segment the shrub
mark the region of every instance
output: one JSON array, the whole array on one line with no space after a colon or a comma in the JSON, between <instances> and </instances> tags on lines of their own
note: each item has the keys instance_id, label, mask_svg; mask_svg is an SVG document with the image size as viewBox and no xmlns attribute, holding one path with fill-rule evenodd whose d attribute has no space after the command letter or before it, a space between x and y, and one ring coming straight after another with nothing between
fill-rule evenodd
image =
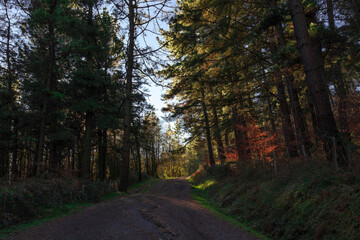
<instances>
[{"instance_id":1,"label":"shrub","mask_svg":"<svg viewBox=\"0 0 360 240\"><path fill-rule=\"evenodd\" d=\"M114 187L108 183L102 182L81 181L71 178L56 178L52 179L34 179L12 184L7 186L2 186L0 189L0 229L6 228L12 225L25 221L39 217L45 213L46 213L47 209L62 206L62 205L77 202L94 202L98 201L107 194L115 191Z\"/></svg>"}]
</instances>

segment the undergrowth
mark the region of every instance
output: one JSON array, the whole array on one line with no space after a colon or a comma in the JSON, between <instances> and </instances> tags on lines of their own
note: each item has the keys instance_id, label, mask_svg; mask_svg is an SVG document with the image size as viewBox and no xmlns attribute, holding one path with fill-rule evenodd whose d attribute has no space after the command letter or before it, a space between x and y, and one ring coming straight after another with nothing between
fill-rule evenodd
<instances>
[{"instance_id":1,"label":"undergrowth","mask_svg":"<svg viewBox=\"0 0 360 240\"><path fill-rule=\"evenodd\" d=\"M73 178L56 178L54 179L30 179L26 181L10 184L12 185L4 185L0 187L0 239L6 237L9 233L21 231L30 227L50 220L59 217L74 213L101 200L105 200L125 195L126 193L116 191L116 183L83 181ZM129 191L141 188L142 192L146 191L147 185L151 184L152 178L147 177L144 182L138 183L132 182Z\"/></svg>"},{"instance_id":2,"label":"undergrowth","mask_svg":"<svg viewBox=\"0 0 360 240\"><path fill-rule=\"evenodd\" d=\"M273 172L267 169L257 168L248 168L234 172L226 166L218 166L214 168L197 171L191 178L192 183L194 188L201 191L227 215L235 218L247 226L263 233L271 239L293 239L356 240L360 239L360 182L352 173L336 173L329 167L321 165L313 165L312 167L298 166L292 171L274 176Z\"/></svg>"}]
</instances>

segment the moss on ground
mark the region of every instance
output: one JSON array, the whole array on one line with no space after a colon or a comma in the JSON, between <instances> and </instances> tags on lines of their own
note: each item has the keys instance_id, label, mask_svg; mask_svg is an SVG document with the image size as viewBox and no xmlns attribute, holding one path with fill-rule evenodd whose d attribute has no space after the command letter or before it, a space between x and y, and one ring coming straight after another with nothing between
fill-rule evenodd
<instances>
[{"instance_id":1,"label":"moss on ground","mask_svg":"<svg viewBox=\"0 0 360 240\"><path fill-rule=\"evenodd\" d=\"M233 224L238 226L244 230L253 234L261 239L269 239L262 234L249 227L249 224L241 222L235 217L231 215L230 215L217 205L207 194L203 187L204 185L201 186L201 187L193 185L192 189L191 194L194 200L196 201L211 212L215 214L221 218Z\"/></svg>"},{"instance_id":2,"label":"moss on ground","mask_svg":"<svg viewBox=\"0 0 360 240\"><path fill-rule=\"evenodd\" d=\"M295 239L356 240L360 239L360 182L355 176L349 173L335 173L329 168L325 166L314 166L312 167L299 167L296 171L285 174L281 174L275 177L269 170L259 169L246 169L235 174L233 173L231 177L216 173L225 171L204 170L199 172L190 179L195 193L194 198L209 208L198 196L200 191L202 197L212 206L221 212L241 223L249 229L254 229L264 234L271 239Z\"/></svg>"}]
</instances>

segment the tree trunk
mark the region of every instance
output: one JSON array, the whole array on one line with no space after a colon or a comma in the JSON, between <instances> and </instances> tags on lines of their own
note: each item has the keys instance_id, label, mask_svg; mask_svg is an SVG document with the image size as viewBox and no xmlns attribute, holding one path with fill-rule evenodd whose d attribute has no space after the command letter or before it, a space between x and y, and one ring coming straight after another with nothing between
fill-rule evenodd
<instances>
[{"instance_id":1,"label":"tree trunk","mask_svg":"<svg viewBox=\"0 0 360 240\"><path fill-rule=\"evenodd\" d=\"M7 18L6 35L6 48L5 53L7 69L6 68L7 91L8 102L5 106L9 112L6 122L6 126L0 126L6 130L4 131L5 135L1 140L5 143L0 153L0 157L2 162L1 166L2 168L1 175L0 177L3 177L9 174L10 154L14 155L14 149L12 145L12 138L16 141L17 136L13 120L16 121L16 116L15 118L16 110L16 101L14 97L13 82L14 78L12 65L11 60L11 50L10 46L11 36L11 20L9 14L9 8L6 1L4 1L5 18ZM14 128L14 131L11 129Z\"/></svg>"},{"instance_id":2,"label":"tree trunk","mask_svg":"<svg viewBox=\"0 0 360 240\"><path fill-rule=\"evenodd\" d=\"M281 77L282 76L276 76L276 85L278 94L278 98L280 107L282 126L285 142L286 147L288 150L290 157L297 157L299 156L297 151L296 144L295 136L292 125L290 115L290 113L287 102L283 83Z\"/></svg>"},{"instance_id":3,"label":"tree trunk","mask_svg":"<svg viewBox=\"0 0 360 240\"><path fill-rule=\"evenodd\" d=\"M323 60L321 59L321 55L316 52L315 46L311 39L307 29L307 24L305 14L300 0L289 0L289 4L291 15L293 21L295 34L296 36L301 58L303 64L307 82L315 108L318 123L319 131L321 135L328 161L333 161L333 152L338 152L337 157L339 165L343 166L347 165L347 157L340 139L339 134L331 107L328 94L325 83ZM336 146L336 151L332 151L333 148L332 137L335 137L337 143Z\"/></svg>"},{"instance_id":4,"label":"tree trunk","mask_svg":"<svg viewBox=\"0 0 360 240\"><path fill-rule=\"evenodd\" d=\"M99 151L98 162L98 179L102 181L104 181L106 177L106 167L107 149L107 129L100 129L99 131L98 129L99 142L98 147Z\"/></svg>"},{"instance_id":5,"label":"tree trunk","mask_svg":"<svg viewBox=\"0 0 360 240\"><path fill-rule=\"evenodd\" d=\"M44 97L40 124L39 133L39 138L37 166L37 175L41 173L45 169L45 163L43 158L45 142L45 129L48 122L49 109L48 108L51 96L49 92ZM55 80L56 82L54 71L56 62L55 55L55 44L56 46L54 28L52 21L48 21L48 29L49 47L48 66L46 80L44 84L46 91L51 91L54 86ZM53 14L56 8L56 1L54 1L50 8L49 13L51 15ZM55 147L53 144L51 157L56 159L56 153L53 152ZM54 159L50 159L50 163L56 162Z\"/></svg>"},{"instance_id":6,"label":"tree trunk","mask_svg":"<svg viewBox=\"0 0 360 240\"><path fill-rule=\"evenodd\" d=\"M147 175L150 175L150 165L149 152L147 147L146 145L145 152L145 166Z\"/></svg>"},{"instance_id":7,"label":"tree trunk","mask_svg":"<svg viewBox=\"0 0 360 240\"><path fill-rule=\"evenodd\" d=\"M234 106L232 110L233 126L234 129L235 143L236 148L237 152L238 158L237 162L239 166L241 162L242 151L241 148L241 136L240 132L237 127L238 117L237 110L238 109Z\"/></svg>"},{"instance_id":8,"label":"tree trunk","mask_svg":"<svg viewBox=\"0 0 360 240\"><path fill-rule=\"evenodd\" d=\"M218 115L217 112L216 107L213 103L211 107L212 108L214 127L214 132L215 140L217 144L218 157L222 165L223 164L224 164L226 160L226 156L225 155L223 142L221 136L221 131L219 127Z\"/></svg>"},{"instance_id":9,"label":"tree trunk","mask_svg":"<svg viewBox=\"0 0 360 240\"><path fill-rule=\"evenodd\" d=\"M152 146L152 150L151 159L152 165L151 163L152 175L154 177L158 177L157 172L157 163L156 161L155 146L153 141Z\"/></svg>"},{"instance_id":10,"label":"tree trunk","mask_svg":"<svg viewBox=\"0 0 360 240\"><path fill-rule=\"evenodd\" d=\"M201 102L204 118L205 127L207 144L208 145L209 161L211 166L214 166L215 164L213 153L211 138L210 125L208 116L207 107L205 101L205 96L204 89L201 89L201 95L202 97Z\"/></svg>"},{"instance_id":11,"label":"tree trunk","mask_svg":"<svg viewBox=\"0 0 360 240\"><path fill-rule=\"evenodd\" d=\"M238 165L247 163L246 160L250 153L249 149L247 148L248 146L248 141L247 134L245 130L240 130L237 125L242 125L245 129L246 127L246 123L243 119L242 121L239 115L238 116L237 108L235 105L232 109L233 129L234 127L235 144L236 148L238 157L237 162Z\"/></svg>"},{"instance_id":12,"label":"tree trunk","mask_svg":"<svg viewBox=\"0 0 360 240\"><path fill-rule=\"evenodd\" d=\"M350 0L352 4L352 6L354 13L355 20L358 31L360 31L360 4L358 0Z\"/></svg>"},{"instance_id":13,"label":"tree trunk","mask_svg":"<svg viewBox=\"0 0 360 240\"><path fill-rule=\"evenodd\" d=\"M95 123L94 114L92 109L86 110L85 123L85 131L82 144L83 144L82 150L81 161L81 167L80 171L81 173L81 177L85 179L91 179L91 161L92 141L93 131ZM89 9L87 26L93 28L93 3L90 1L88 4L88 11ZM86 58L87 64L90 66L94 66L93 55L91 51L92 50L88 50ZM96 45L96 40L94 34L89 34L88 39L90 45ZM93 92L93 88L91 85L90 90L90 96Z\"/></svg>"},{"instance_id":14,"label":"tree trunk","mask_svg":"<svg viewBox=\"0 0 360 240\"><path fill-rule=\"evenodd\" d=\"M2 148L0 151L0 179L6 176L8 172L9 153L7 148Z\"/></svg>"},{"instance_id":15,"label":"tree trunk","mask_svg":"<svg viewBox=\"0 0 360 240\"><path fill-rule=\"evenodd\" d=\"M225 145L228 150L229 146L229 137L230 129L228 128L225 129L225 135L224 133L225 137Z\"/></svg>"},{"instance_id":16,"label":"tree trunk","mask_svg":"<svg viewBox=\"0 0 360 240\"><path fill-rule=\"evenodd\" d=\"M329 56L331 64L330 63L331 68L330 71L334 80L334 84L336 85L337 94L339 98L338 110L339 118L339 128L344 135L350 140L349 129L347 118L347 103L346 105L347 97L346 90L342 72L342 66L340 60L335 60L336 57L340 58L343 54L341 50L336 47L334 49L330 49ZM335 24L333 8L333 0L326 0L327 6L327 11L329 26L331 33L332 39L338 39L338 35L337 30ZM334 44L330 45L332 46L340 43L330 40Z\"/></svg>"},{"instance_id":17,"label":"tree trunk","mask_svg":"<svg viewBox=\"0 0 360 240\"><path fill-rule=\"evenodd\" d=\"M286 75L286 81L287 87L289 94L291 109L293 114L294 122L296 130L296 134L298 142L299 148L299 152L303 155L310 156L311 154L310 150L311 144L311 142L307 125L306 120L303 109L301 107L300 103L297 89L293 82L294 78L293 74L289 71ZM305 146L304 147L305 152L303 152L303 147L301 146Z\"/></svg>"},{"instance_id":18,"label":"tree trunk","mask_svg":"<svg viewBox=\"0 0 360 240\"><path fill-rule=\"evenodd\" d=\"M85 132L83 138L83 143L81 161L81 170L80 168L81 173L81 177L85 179L90 179L90 171L91 157L92 141L93 121L93 114L90 112L86 112L85 123Z\"/></svg>"},{"instance_id":19,"label":"tree trunk","mask_svg":"<svg viewBox=\"0 0 360 240\"><path fill-rule=\"evenodd\" d=\"M310 152L309 150L311 142L308 134L304 115L300 105L297 89L294 85L294 77L289 68L285 66L282 70L285 79L290 102L291 110L293 116L296 133L296 137L298 144L298 149L301 154L302 152L302 146L304 146L306 151L307 156L309 156ZM275 33L277 41L278 48L285 48L287 45L281 20L275 24ZM278 9L277 0L271 0L270 6L275 9Z\"/></svg>"},{"instance_id":20,"label":"tree trunk","mask_svg":"<svg viewBox=\"0 0 360 240\"><path fill-rule=\"evenodd\" d=\"M18 132L17 127L18 123L17 118L16 116L14 123L14 143L12 147L12 170L11 168L12 177L17 177L19 172L18 155Z\"/></svg>"},{"instance_id":21,"label":"tree trunk","mask_svg":"<svg viewBox=\"0 0 360 240\"><path fill-rule=\"evenodd\" d=\"M271 100L269 94L267 94L266 97L266 102L268 106L268 111L271 129L272 133L276 133L276 129L275 120L274 120L275 118L273 112L273 110Z\"/></svg>"},{"instance_id":22,"label":"tree trunk","mask_svg":"<svg viewBox=\"0 0 360 240\"><path fill-rule=\"evenodd\" d=\"M140 145L139 140L137 134L135 135L136 147L136 152L137 162L138 178L138 182L141 182L142 180L142 169L141 162Z\"/></svg>"},{"instance_id":23,"label":"tree trunk","mask_svg":"<svg viewBox=\"0 0 360 240\"><path fill-rule=\"evenodd\" d=\"M39 137L37 155L37 159L36 174L39 175L43 170L44 165L43 158L45 131L46 118L47 110L47 103L45 100L44 106L43 104L41 119L39 131Z\"/></svg>"},{"instance_id":24,"label":"tree trunk","mask_svg":"<svg viewBox=\"0 0 360 240\"><path fill-rule=\"evenodd\" d=\"M126 75L125 98L124 109L125 113L124 122L124 134L122 154L120 174L120 178L119 191L127 191L128 185L129 170L130 150L131 119L132 109L132 82L133 78L134 58L135 36L135 7L132 0L128 2L128 6L129 12L128 16L129 24L129 35L127 52Z\"/></svg>"}]
</instances>

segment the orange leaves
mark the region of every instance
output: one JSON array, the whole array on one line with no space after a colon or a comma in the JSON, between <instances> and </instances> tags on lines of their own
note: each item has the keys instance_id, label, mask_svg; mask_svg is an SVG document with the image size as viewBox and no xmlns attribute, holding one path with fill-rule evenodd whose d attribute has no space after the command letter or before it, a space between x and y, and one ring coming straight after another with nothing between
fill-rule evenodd
<instances>
[{"instance_id":1,"label":"orange leaves","mask_svg":"<svg viewBox=\"0 0 360 240\"><path fill-rule=\"evenodd\" d=\"M247 150L252 158L259 158L268 161L272 161L271 153L275 151L278 147L276 134L271 134L269 131L261 130L255 119L249 118L246 124L246 127L240 125L236 126L243 131L242 132L246 133L247 137L247 142L246 146Z\"/></svg>"},{"instance_id":2,"label":"orange leaves","mask_svg":"<svg viewBox=\"0 0 360 240\"><path fill-rule=\"evenodd\" d=\"M278 140L276 134L273 134L260 128L256 120L250 117L248 117L245 124L237 124L236 128L241 134L240 140L237 146L241 148L240 151L237 149L233 150L229 150L226 154L228 161L237 161L238 157L238 153L240 152L242 156L240 156L241 160L249 161L251 159L258 161L262 161L271 162L273 159L271 154L279 149Z\"/></svg>"},{"instance_id":3,"label":"orange leaves","mask_svg":"<svg viewBox=\"0 0 360 240\"><path fill-rule=\"evenodd\" d=\"M236 150L234 149L228 149L230 150L226 151L225 156L226 156L226 160L232 162L236 162L238 159L238 155Z\"/></svg>"}]
</instances>

